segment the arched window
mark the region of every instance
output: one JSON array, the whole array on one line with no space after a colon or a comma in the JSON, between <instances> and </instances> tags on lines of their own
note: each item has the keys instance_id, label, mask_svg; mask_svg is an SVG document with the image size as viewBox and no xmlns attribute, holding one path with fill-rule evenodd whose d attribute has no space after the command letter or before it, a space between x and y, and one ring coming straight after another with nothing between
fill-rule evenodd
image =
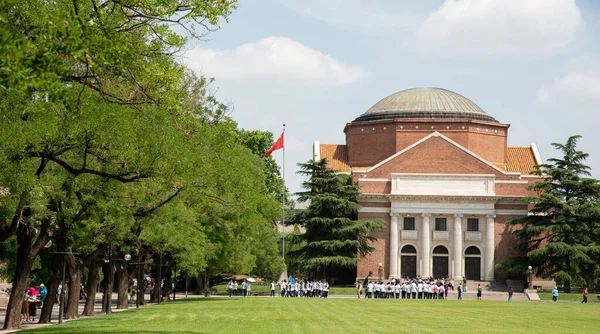
<instances>
[{"instance_id":1,"label":"arched window","mask_svg":"<svg viewBox=\"0 0 600 334\"><path fill-rule=\"evenodd\" d=\"M411 254L415 254L417 253L415 247L411 245L406 245L401 249L401 253Z\"/></svg>"},{"instance_id":2,"label":"arched window","mask_svg":"<svg viewBox=\"0 0 600 334\"><path fill-rule=\"evenodd\" d=\"M434 248L433 253L436 254L448 254L448 251L446 247L442 246L438 246Z\"/></svg>"},{"instance_id":3,"label":"arched window","mask_svg":"<svg viewBox=\"0 0 600 334\"><path fill-rule=\"evenodd\" d=\"M468 255L479 255L481 254L479 249L477 247L471 246L465 250L465 254Z\"/></svg>"}]
</instances>

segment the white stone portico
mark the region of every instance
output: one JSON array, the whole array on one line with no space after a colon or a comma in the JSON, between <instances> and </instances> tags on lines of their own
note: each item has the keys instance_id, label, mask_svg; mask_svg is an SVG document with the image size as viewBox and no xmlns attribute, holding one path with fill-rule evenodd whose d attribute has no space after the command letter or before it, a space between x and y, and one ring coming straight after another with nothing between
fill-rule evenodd
<instances>
[{"instance_id":1,"label":"white stone portico","mask_svg":"<svg viewBox=\"0 0 600 334\"><path fill-rule=\"evenodd\" d=\"M390 208L362 207L361 212L386 212L390 213L389 278L412 276L447 276L462 280L466 275L468 279L494 281L494 219L496 214L495 205L503 199L494 194L494 175L408 174L393 173L391 177L391 194L376 196L363 195L365 199L390 201Z\"/></svg>"}]
</instances>

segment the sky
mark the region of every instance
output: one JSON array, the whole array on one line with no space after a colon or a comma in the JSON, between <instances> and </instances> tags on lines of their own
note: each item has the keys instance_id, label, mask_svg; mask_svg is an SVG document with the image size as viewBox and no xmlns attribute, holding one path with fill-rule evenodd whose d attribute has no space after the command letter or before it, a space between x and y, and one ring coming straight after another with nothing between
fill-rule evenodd
<instances>
[{"instance_id":1,"label":"sky","mask_svg":"<svg viewBox=\"0 0 600 334\"><path fill-rule=\"evenodd\" d=\"M594 177L600 178L600 37L600 0L428 0L413 1L383 0L240 0L238 8L219 29L202 40L190 41L189 49L184 56L189 67L201 74L216 79L210 87L219 99L232 105L231 117L243 128L270 131L277 137L286 123L286 153L285 170L286 184L292 192L300 191L303 178L297 174L297 164L312 159L312 143L345 144L344 126L366 111L374 104L390 94L413 87L439 87L449 89L468 98L502 123L510 124L508 142L510 146L528 146L532 143L538 144L543 159L560 156L551 143L564 143L571 135L582 135L578 148L590 154L587 162ZM272 155L282 165L282 149Z\"/></svg>"}]
</instances>

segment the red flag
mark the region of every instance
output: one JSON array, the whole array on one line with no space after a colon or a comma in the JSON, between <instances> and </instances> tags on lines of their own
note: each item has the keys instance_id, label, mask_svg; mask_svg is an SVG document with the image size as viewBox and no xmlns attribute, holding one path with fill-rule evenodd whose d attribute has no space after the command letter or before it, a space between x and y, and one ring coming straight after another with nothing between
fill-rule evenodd
<instances>
[{"instance_id":1,"label":"red flag","mask_svg":"<svg viewBox=\"0 0 600 334\"><path fill-rule=\"evenodd\" d=\"M265 156L267 157L271 156L272 152L276 150L280 149L284 147L284 134L283 132L280 136L270 149L266 152Z\"/></svg>"}]
</instances>

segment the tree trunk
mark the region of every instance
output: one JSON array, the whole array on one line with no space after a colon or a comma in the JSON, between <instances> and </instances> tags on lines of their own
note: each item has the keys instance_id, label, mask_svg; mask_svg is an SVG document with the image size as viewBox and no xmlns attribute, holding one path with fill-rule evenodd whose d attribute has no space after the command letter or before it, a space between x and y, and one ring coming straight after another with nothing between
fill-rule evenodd
<instances>
[{"instance_id":1,"label":"tree trunk","mask_svg":"<svg viewBox=\"0 0 600 334\"><path fill-rule=\"evenodd\" d=\"M69 254L66 254L68 272L70 277L68 289L69 294L68 299L66 305L66 311L64 315L65 319L77 319L79 311L78 309L81 289L81 285L83 266L83 262L81 258L75 257L72 253L72 249L69 248Z\"/></svg>"},{"instance_id":2,"label":"tree trunk","mask_svg":"<svg viewBox=\"0 0 600 334\"><path fill-rule=\"evenodd\" d=\"M171 286L171 267L169 266L170 267L165 267L164 272L164 284L162 290L162 294L163 300L167 301L170 300Z\"/></svg>"},{"instance_id":3,"label":"tree trunk","mask_svg":"<svg viewBox=\"0 0 600 334\"><path fill-rule=\"evenodd\" d=\"M94 315L94 310L96 294L96 289L98 282L98 275L99 271L98 260L98 253L97 251L92 254L90 258L88 270L87 289L87 296L82 316L90 316Z\"/></svg>"},{"instance_id":4,"label":"tree trunk","mask_svg":"<svg viewBox=\"0 0 600 334\"><path fill-rule=\"evenodd\" d=\"M129 287L127 261L120 261L116 263L116 267L118 291L117 305L117 309L128 309L128 301L129 297L128 290Z\"/></svg>"},{"instance_id":5,"label":"tree trunk","mask_svg":"<svg viewBox=\"0 0 600 334\"><path fill-rule=\"evenodd\" d=\"M105 289L103 299L103 310L106 311L108 306L109 313L112 306L112 295L114 283L114 278L115 274L114 269L114 262L110 262L110 263L104 266L105 282Z\"/></svg>"},{"instance_id":6,"label":"tree trunk","mask_svg":"<svg viewBox=\"0 0 600 334\"><path fill-rule=\"evenodd\" d=\"M55 304L58 291L58 287L60 283L61 279L62 269L62 262L63 254L55 254L54 257L52 266L51 273L47 287L47 296L44 302L44 305L41 312L40 317L39 323L51 323L51 318L54 304ZM64 249L64 237L60 242L61 246L56 249L60 250Z\"/></svg>"},{"instance_id":7,"label":"tree trunk","mask_svg":"<svg viewBox=\"0 0 600 334\"><path fill-rule=\"evenodd\" d=\"M51 237L50 225L51 219L47 218L42 223L39 230L39 238L33 243L37 230L30 226L30 224L21 222L17 229L17 242L18 244L16 269L13 284L13 288L6 311L4 327L5 330L21 329L21 323L20 318L28 280L35 258L39 252L47 243Z\"/></svg>"},{"instance_id":8,"label":"tree trunk","mask_svg":"<svg viewBox=\"0 0 600 334\"><path fill-rule=\"evenodd\" d=\"M154 282L154 286L152 291L151 300L150 302L155 302L155 303L159 301L161 286L161 275L162 277L161 271L162 267L160 266L160 262L154 260L154 263L159 265L154 267L154 273L153 277L155 278Z\"/></svg>"}]
</instances>

